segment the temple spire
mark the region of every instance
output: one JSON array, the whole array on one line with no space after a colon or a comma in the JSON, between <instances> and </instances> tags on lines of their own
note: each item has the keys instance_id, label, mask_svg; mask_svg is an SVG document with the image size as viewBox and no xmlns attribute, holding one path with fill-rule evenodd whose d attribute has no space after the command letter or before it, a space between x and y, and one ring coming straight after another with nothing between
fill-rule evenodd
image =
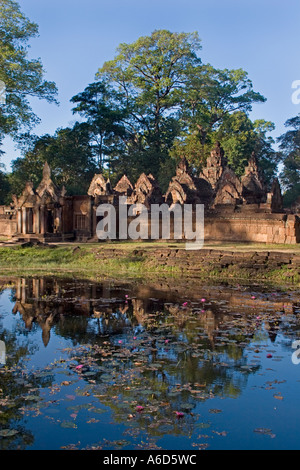
<instances>
[{"instance_id":1,"label":"temple spire","mask_svg":"<svg viewBox=\"0 0 300 470\"><path fill-rule=\"evenodd\" d=\"M47 161L46 161L43 168L43 179L50 179L51 175L51 171L50 166L49 166Z\"/></svg>"}]
</instances>

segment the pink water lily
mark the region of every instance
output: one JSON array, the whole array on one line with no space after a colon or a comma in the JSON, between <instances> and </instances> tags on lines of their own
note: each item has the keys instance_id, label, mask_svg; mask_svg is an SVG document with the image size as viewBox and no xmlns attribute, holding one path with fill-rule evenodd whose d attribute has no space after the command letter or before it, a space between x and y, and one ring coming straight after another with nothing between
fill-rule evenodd
<instances>
[{"instance_id":1,"label":"pink water lily","mask_svg":"<svg viewBox=\"0 0 300 470\"><path fill-rule=\"evenodd\" d=\"M179 411L175 411L175 413L178 418L182 418L184 415L184 413Z\"/></svg>"},{"instance_id":2,"label":"pink water lily","mask_svg":"<svg viewBox=\"0 0 300 470\"><path fill-rule=\"evenodd\" d=\"M83 365L78 365L77 367L76 365L76 370L81 370L79 369L83 368Z\"/></svg>"},{"instance_id":3,"label":"pink water lily","mask_svg":"<svg viewBox=\"0 0 300 470\"><path fill-rule=\"evenodd\" d=\"M188 302L185 302L181 305L184 307L186 307L188 304Z\"/></svg>"},{"instance_id":4,"label":"pink water lily","mask_svg":"<svg viewBox=\"0 0 300 470\"><path fill-rule=\"evenodd\" d=\"M136 407L136 411L140 412L144 410L144 407L140 405L139 405L137 406Z\"/></svg>"},{"instance_id":5,"label":"pink water lily","mask_svg":"<svg viewBox=\"0 0 300 470\"><path fill-rule=\"evenodd\" d=\"M201 302L205 303L203 302L206 302L206 299L204 298L202 298L201 301Z\"/></svg>"}]
</instances>

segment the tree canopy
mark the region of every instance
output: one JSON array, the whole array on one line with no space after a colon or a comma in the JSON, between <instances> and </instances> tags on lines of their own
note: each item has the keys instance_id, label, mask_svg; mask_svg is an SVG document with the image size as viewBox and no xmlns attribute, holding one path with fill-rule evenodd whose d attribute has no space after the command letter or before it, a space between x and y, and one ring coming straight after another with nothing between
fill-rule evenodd
<instances>
[{"instance_id":1,"label":"tree canopy","mask_svg":"<svg viewBox=\"0 0 300 470\"><path fill-rule=\"evenodd\" d=\"M40 120L33 111L30 102L30 98L34 97L40 99L44 99L50 102L56 102L57 89L55 83L45 80L43 66L40 59L30 59L28 55L29 47L29 40L38 36L38 25L28 19L20 10L18 3L12 0L1 0L0 5L0 79L5 85L6 95L4 104L0 105L0 143L4 136L9 134L15 141L19 136L21 131L30 129Z\"/></svg>"},{"instance_id":2,"label":"tree canopy","mask_svg":"<svg viewBox=\"0 0 300 470\"><path fill-rule=\"evenodd\" d=\"M290 128L278 138L279 148L279 156L283 165L280 177L285 192L284 197L284 201L285 205L289 205L297 199L300 195L300 114L285 121L285 127Z\"/></svg>"},{"instance_id":3,"label":"tree canopy","mask_svg":"<svg viewBox=\"0 0 300 470\"><path fill-rule=\"evenodd\" d=\"M37 182L41 175L43 163L46 159L52 168L55 181L66 186L70 194L84 191L93 172L103 172L115 183L125 172L133 182L142 172L151 173L158 179L163 191L174 174L177 160L184 155L196 173L203 167L213 145L218 140L224 149L230 166L241 177L250 155L255 152L268 184L275 177L279 160L285 158L285 172L282 177L288 187L296 173L288 156L289 139L282 137L280 141L282 154L275 152L273 147L274 141L270 136L275 127L273 123L263 119L251 120L250 115L253 105L266 102L266 98L253 89L253 84L244 69L218 69L210 64L204 64L200 56L202 48L198 33L176 33L163 29L139 38L131 44L120 44L113 59L105 62L97 71L94 82L71 98L73 114L79 117L73 128L58 129L53 136L47 135L41 137L25 138L24 157L14 161L12 174L8 177L12 192L16 192L25 178ZM29 39L37 35L37 25L31 22L21 13L17 4L11 0L4 0L0 9L0 17L6 34L0 34L2 61L5 72L0 71L0 79L7 83L7 104L0 109L0 134L11 133L21 141L21 129L32 126L37 120L28 102L28 97L34 96L55 102L56 87L53 82L44 81L42 66L39 60L29 60L27 55ZM291 120L290 124L297 126L298 122ZM22 63L23 75L19 83Z\"/></svg>"}]
</instances>

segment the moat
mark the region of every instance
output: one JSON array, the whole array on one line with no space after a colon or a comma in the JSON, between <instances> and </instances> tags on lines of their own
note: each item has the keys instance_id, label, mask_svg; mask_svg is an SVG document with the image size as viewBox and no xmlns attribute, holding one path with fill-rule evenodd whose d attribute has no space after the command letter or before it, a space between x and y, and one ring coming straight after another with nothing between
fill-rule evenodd
<instances>
[{"instance_id":1,"label":"moat","mask_svg":"<svg viewBox=\"0 0 300 470\"><path fill-rule=\"evenodd\" d=\"M52 450L65 449L139 450L146 449L185 450L246 449L300 449L299 420L300 368L297 341L300 335L300 297L298 289L249 284L210 282L190 279L185 281L163 279L150 283L146 279L124 282L111 281L95 282L73 278L43 277L2 279L0 298L0 337L2 348L0 371L0 449Z\"/></svg>"}]
</instances>

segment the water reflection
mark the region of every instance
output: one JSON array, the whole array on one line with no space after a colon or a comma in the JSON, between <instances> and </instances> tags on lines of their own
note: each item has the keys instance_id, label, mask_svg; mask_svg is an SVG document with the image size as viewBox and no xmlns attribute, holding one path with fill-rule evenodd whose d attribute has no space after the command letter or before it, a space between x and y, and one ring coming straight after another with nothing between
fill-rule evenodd
<instances>
[{"instance_id":1,"label":"water reflection","mask_svg":"<svg viewBox=\"0 0 300 470\"><path fill-rule=\"evenodd\" d=\"M269 344L277 345L278 336L281 352L290 347L290 340L300 333L298 318L300 306L298 293L254 286L230 285L203 285L191 280L183 283L166 280L150 284L140 282L116 283L109 281L100 283L80 280L44 277L40 278L18 278L10 281L12 314L16 322L9 328L1 326L4 317L0 312L0 339L5 341L7 349L7 368L0 370L0 408L0 448L32 447L38 439L38 432L27 429L22 416L38 416L42 421L50 402L53 408L53 395L59 395L60 417L67 415L70 404L65 397L73 397L72 418L66 421L61 418L56 422L76 430L78 440L86 436L86 447L91 437L88 424L75 425L78 414L85 412L81 400L87 400L86 408L94 411L93 423L99 422L95 417L102 409L96 403L110 408L115 423L122 423L126 428L125 434L131 445L137 435L149 441L154 449L158 438L168 435L172 446L171 436L180 436L191 440L204 425L199 416L198 406L217 397L238 398L246 388L248 378L260 372L262 355ZM46 366L42 369L37 365L42 352L37 347L37 334L42 339L43 349L49 353ZM56 442L55 432L50 439L53 448L70 444L76 440ZM1 431L15 430L18 421L17 434L1 440ZM108 428L100 422L97 433L105 438ZM52 337L61 343L59 351L51 349ZM70 392L61 397L62 382ZM7 279L1 288L6 292L9 285ZM25 363L31 358L30 368ZM137 407L143 408L143 412L137 411ZM181 412L185 418L178 419Z\"/></svg>"},{"instance_id":2,"label":"water reflection","mask_svg":"<svg viewBox=\"0 0 300 470\"><path fill-rule=\"evenodd\" d=\"M103 335L120 334L125 327L146 328L152 325L158 312L167 312L174 322L179 330L188 329L191 314L198 314L198 326L203 328L212 346L215 342L222 325L234 317L256 313L256 316L270 312L275 312L284 315L295 314L299 309L299 300L296 294L292 293L288 294L275 291L253 292L253 288L246 288L242 286L225 286L212 287L202 286L198 296L193 287L180 289L177 285L175 291L170 285L148 286L136 284L116 285L110 282L96 283L78 280L76 281L53 278L21 278L14 281L14 298L15 302L12 312L20 314L26 328L31 331L33 323L38 324L42 332L43 343L46 347L49 342L51 328L66 317L71 316L78 316L98 319L97 324L98 329L95 334ZM281 320L267 317L264 322L264 326L269 333L270 338L274 343ZM252 333L256 330L256 323L254 323Z\"/></svg>"}]
</instances>

